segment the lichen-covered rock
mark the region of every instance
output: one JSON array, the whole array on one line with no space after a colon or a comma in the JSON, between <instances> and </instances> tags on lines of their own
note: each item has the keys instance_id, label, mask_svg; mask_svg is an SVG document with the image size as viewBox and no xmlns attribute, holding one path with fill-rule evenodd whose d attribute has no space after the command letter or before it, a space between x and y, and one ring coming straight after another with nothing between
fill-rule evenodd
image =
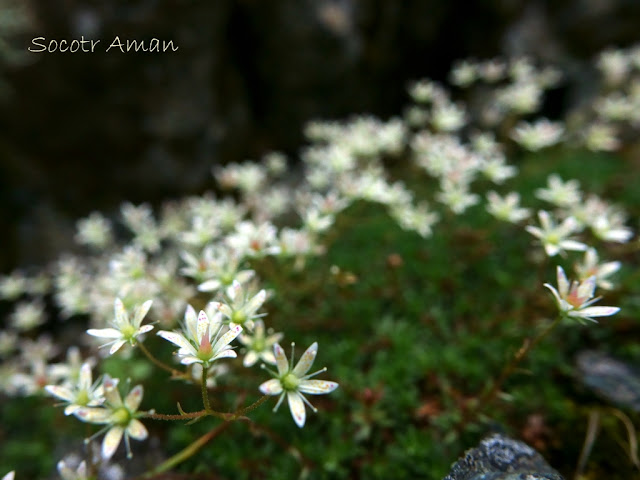
<instances>
[{"instance_id":1,"label":"lichen-covered rock","mask_svg":"<svg viewBox=\"0 0 640 480\"><path fill-rule=\"evenodd\" d=\"M464 457L458 460L453 466L449 474L442 480L563 480L562 476L552 468L548 464L540 454L524 443L499 434L494 434L483 439L477 447L466 452Z\"/></svg>"},{"instance_id":2,"label":"lichen-covered rock","mask_svg":"<svg viewBox=\"0 0 640 480\"><path fill-rule=\"evenodd\" d=\"M576 359L578 378L585 386L594 391L602 398L621 407L628 408L635 411L640 411L640 372L631 366L602 352L592 351L583 351L578 354Z\"/></svg>"}]
</instances>

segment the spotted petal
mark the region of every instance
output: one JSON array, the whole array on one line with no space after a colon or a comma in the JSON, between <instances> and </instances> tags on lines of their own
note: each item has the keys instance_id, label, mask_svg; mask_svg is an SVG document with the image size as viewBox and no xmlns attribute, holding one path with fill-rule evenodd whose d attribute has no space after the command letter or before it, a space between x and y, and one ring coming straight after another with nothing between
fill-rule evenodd
<instances>
[{"instance_id":1,"label":"spotted petal","mask_svg":"<svg viewBox=\"0 0 640 480\"><path fill-rule=\"evenodd\" d=\"M305 425L306 415L304 404L301 396L298 392L288 392L287 397L290 410L293 418L296 424L301 428Z\"/></svg>"},{"instance_id":2,"label":"spotted petal","mask_svg":"<svg viewBox=\"0 0 640 480\"><path fill-rule=\"evenodd\" d=\"M282 393L283 389L281 383L279 379L273 378L261 384L259 388L261 392L265 395L278 395Z\"/></svg>"},{"instance_id":3,"label":"spotted petal","mask_svg":"<svg viewBox=\"0 0 640 480\"><path fill-rule=\"evenodd\" d=\"M119 350L126 342L125 340L117 340L112 346L110 349L109 353L112 354L113 354Z\"/></svg>"},{"instance_id":4,"label":"spotted petal","mask_svg":"<svg viewBox=\"0 0 640 480\"><path fill-rule=\"evenodd\" d=\"M326 394L331 392L338 387L338 383L329 381L317 380L305 380L300 383L299 388L298 388L300 392L306 393L314 395Z\"/></svg>"},{"instance_id":5,"label":"spotted petal","mask_svg":"<svg viewBox=\"0 0 640 480\"><path fill-rule=\"evenodd\" d=\"M71 390L62 386L50 385L46 385L45 389L48 393L58 398L71 402L75 399L75 396Z\"/></svg>"},{"instance_id":6,"label":"spotted petal","mask_svg":"<svg viewBox=\"0 0 640 480\"><path fill-rule=\"evenodd\" d=\"M124 403L128 410L132 412L137 410L141 402L143 395L143 389L142 385L138 385L131 390L125 398Z\"/></svg>"},{"instance_id":7,"label":"spotted petal","mask_svg":"<svg viewBox=\"0 0 640 480\"><path fill-rule=\"evenodd\" d=\"M276 363L279 375L282 376L286 374L289 370L289 367L287 359L283 349L278 343L275 343L273 347L274 353L276 359Z\"/></svg>"},{"instance_id":8,"label":"spotted petal","mask_svg":"<svg viewBox=\"0 0 640 480\"><path fill-rule=\"evenodd\" d=\"M137 440L145 440L148 436L148 432L146 428L140 421L136 419L132 419L129 424L126 430L127 434L133 438Z\"/></svg>"},{"instance_id":9,"label":"spotted petal","mask_svg":"<svg viewBox=\"0 0 640 480\"><path fill-rule=\"evenodd\" d=\"M195 354L195 349L190 343L182 334L175 332L164 331L160 331L156 334L185 350L194 354Z\"/></svg>"},{"instance_id":10,"label":"spotted petal","mask_svg":"<svg viewBox=\"0 0 640 480\"><path fill-rule=\"evenodd\" d=\"M91 423L101 424L110 422L111 414L109 410L102 408L83 407L74 412L75 416L82 421L86 422Z\"/></svg>"},{"instance_id":11,"label":"spotted petal","mask_svg":"<svg viewBox=\"0 0 640 480\"><path fill-rule=\"evenodd\" d=\"M102 457L105 459L109 459L112 457L121 441L124 431L123 427L117 426L112 426L107 433L104 438L102 445Z\"/></svg>"},{"instance_id":12,"label":"spotted petal","mask_svg":"<svg viewBox=\"0 0 640 480\"><path fill-rule=\"evenodd\" d=\"M295 367L292 372L295 375L299 378L304 376L308 371L312 365L314 361L317 354L318 345L315 341L303 354Z\"/></svg>"},{"instance_id":13,"label":"spotted petal","mask_svg":"<svg viewBox=\"0 0 640 480\"><path fill-rule=\"evenodd\" d=\"M222 348L232 342L243 330L241 326L237 325L229 329L230 330L220 337L213 347L214 351L222 350Z\"/></svg>"}]
</instances>

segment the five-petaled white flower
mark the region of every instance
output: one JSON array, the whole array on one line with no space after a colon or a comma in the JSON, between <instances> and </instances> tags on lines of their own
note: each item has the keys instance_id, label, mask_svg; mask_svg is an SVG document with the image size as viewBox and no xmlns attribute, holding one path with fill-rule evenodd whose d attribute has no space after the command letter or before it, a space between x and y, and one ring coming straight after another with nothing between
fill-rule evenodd
<instances>
[{"instance_id":1,"label":"five-petaled white flower","mask_svg":"<svg viewBox=\"0 0 640 480\"><path fill-rule=\"evenodd\" d=\"M317 353L318 345L315 341L304 353L294 368L293 365L293 343L291 363L288 362L283 349L277 342L273 347L278 372L269 371L276 377L260 385L260 391L266 395L281 395L273 411L278 409L286 395L292 416L296 424L300 427L304 426L306 418L305 403L315 412L317 411L301 393L316 395L330 393L339 386L336 382L308 379L320 373L326 371L326 367L311 374L306 375L313 363Z\"/></svg>"},{"instance_id":2,"label":"five-petaled white flower","mask_svg":"<svg viewBox=\"0 0 640 480\"><path fill-rule=\"evenodd\" d=\"M194 309L189 305L185 313L185 320L182 332L159 331L158 335L179 347L177 354L181 359L181 363L185 365L200 363L207 367L214 361L221 358L234 358L238 355L229 344L242 332L242 326L232 324L227 332L221 335L223 325L221 321L221 314L217 313L210 319L204 311L200 311L197 317Z\"/></svg>"},{"instance_id":3,"label":"five-petaled white flower","mask_svg":"<svg viewBox=\"0 0 640 480\"><path fill-rule=\"evenodd\" d=\"M541 210L538 214L541 227L527 225L525 229L540 240L548 256L552 257L565 250L578 251L585 251L588 247L584 243L568 238L571 234L576 232L580 227L577 221L572 217L567 217L561 224L556 225L547 211Z\"/></svg>"},{"instance_id":4,"label":"five-petaled white flower","mask_svg":"<svg viewBox=\"0 0 640 480\"><path fill-rule=\"evenodd\" d=\"M587 320L598 323L591 317L598 317L614 315L620 310L618 307L602 306L590 306L594 303L598 301L600 297L593 298L596 282L596 277L592 276L582 282L574 281L570 284L562 267L557 266L557 277L558 289L546 283L543 285L551 291L555 298L561 315L573 318L579 321Z\"/></svg>"},{"instance_id":5,"label":"five-petaled white flower","mask_svg":"<svg viewBox=\"0 0 640 480\"><path fill-rule=\"evenodd\" d=\"M246 368L253 365L260 359L265 362L271 364L276 364L276 360L273 351L273 345L282 339L283 333L278 333L266 335L264 323L261 319L255 321L253 333L249 335L243 333L238 338L241 343L247 347L247 352L244 357L243 364Z\"/></svg>"},{"instance_id":6,"label":"five-petaled white flower","mask_svg":"<svg viewBox=\"0 0 640 480\"><path fill-rule=\"evenodd\" d=\"M115 318L112 324L114 328L98 329L91 329L87 330L88 335L104 338L113 338L114 340L102 346L112 345L109 353L112 354L119 350L127 341L133 346L136 342L138 336L153 329L153 325L147 325L141 326L141 323L151 306L153 300L149 300L136 308L134 312L133 320L130 320L122 302L118 297L114 303Z\"/></svg>"},{"instance_id":7,"label":"five-petaled white flower","mask_svg":"<svg viewBox=\"0 0 640 480\"><path fill-rule=\"evenodd\" d=\"M226 289L226 295L229 300L229 304L222 302L212 302L209 304L213 309L218 311L228 319L231 327L239 325L252 329L254 320L265 315L263 314L256 314L257 310L262 306L266 299L266 292L263 288L257 294L250 298L249 289L238 281L234 280L231 286Z\"/></svg>"},{"instance_id":8,"label":"five-petaled white flower","mask_svg":"<svg viewBox=\"0 0 640 480\"><path fill-rule=\"evenodd\" d=\"M118 380L105 375L103 383L105 398L104 408L82 407L75 412L75 416L84 422L108 425L93 436L95 436L107 431L102 444L102 457L107 460L113 456L124 435L128 458L132 457L129 441L129 437L139 440L147 439L148 431L136 417L141 416L137 411L143 396L143 385L138 385L129 392L123 401L117 388Z\"/></svg>"},{"instance_id":9,"label":"five-petaled white flower","mask_svg":"<svg viewBox=\"0 0 640 480\"><path fill-rule=\"evenodd\" d=\"M92 384L91 364L85 362L80 369L78 380L76 385L49 385L45 386L45 390L50 394L58 398L63 400L68 404L64 411L65 415L71 415L82 407L93 407L101 405L104 401L103 388L101 384L97 382Z\"/></svg>"}]
</instances>

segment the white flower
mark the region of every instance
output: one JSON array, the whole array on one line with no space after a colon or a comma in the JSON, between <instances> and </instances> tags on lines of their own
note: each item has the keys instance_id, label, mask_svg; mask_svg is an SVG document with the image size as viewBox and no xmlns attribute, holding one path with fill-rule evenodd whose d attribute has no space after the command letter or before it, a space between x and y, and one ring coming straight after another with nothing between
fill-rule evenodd
<instances>
[{"instance_id":1,"label":"white flower","mask_svg":"<svg viewBox=\"0 0 640 480\"><path fill-rule=\"evenodd\" d=\"M296 424L300 427L304 426L306 418L305 402L314 412L318 410L301 394L305 393L315 395L330 393L339 386L336 382L308 379L320 373L326 371L326 367L311 374L306 374L314 362L317 353L318 345L315 341L304 353L294 368L293 365L293 351L292 354L291 363L288 362L283 349L277 342L273 348L278 372L271 372L276 378L267 381L260 385L260 391L266 395L281 395L274 409L276 412L286 395L292 416Z\"/></svg>"},{"instance_id":2,"label":"white flower","mask_svg":"<svg viewBox=\"0 0 640 480\"><path fill-rule=\"evenodd\" d=\"M106 424L107 426L95 435L99 435L102 431L107 431L102 444L102 458L107 459L112 457L124 435L128 458L132 457L129 441L130 437L140 441L147 438L148 434L147 430L137 418L141 415L137 411L143 396L143 385L138 385L129 392L123 401L117 388L118 380L105 375L103 386L106 400L103 408L83 407L75 411L75 416L84 422L99 424Z\"/></svg>"},{"instance_id":3,"label":"white flower","mask_svg":"<svg viewBox=\"0 0 640 480\"><path fill-rule=\"evenodd\" d=\"M580 281L586 280L592 276L596 276L596 285L604 289L609 290L613 289L613 283L606 279L620 269L621 263L617 261L604 263L600 264L596 250L593 248L589 248L585 253L583 262L575 265L575 270Z\"/></svg>"},{"instance_id":4,"label":"white flower","mask_svg":"<svg viewBox=\"0 0 640 480\"><path fill-rule=\"evenodd\" d=\"M581 195L579 182L576 180L563 181L560 176L553 174L547 178L547 188L543 188L537 189L535 193L536 197L559 207L572 207L580 203L581 199Z\"/></svg>"},{"instance_id":5,"label":"white flower","mask_svg":"<svg viewBox=\"0 0 640 480\"><path fill-rule=\"evenodd\" d=\"M450 208L454 213L459 214L463 213L467 208L478 203L479 199L479 196L473 193L469 192L467 184L462 182L454 182L445 179L445 180L441 182L441 191L436 194L436 199Z\"/></svg>"},{"instance_id":6,"label":"white flower","mask_svg":"<svg viewBox=\"0 0 640 480\"><path fill-rule=\"evenodd\" d=\"M565 250L576 251L583 251L587 249L587 245L581 242L567 238L573 233L577 231L579 227L578 222L572 217L568 217L559 225L555 225L549 213L543 210L538 212L541 228L529 225L525 227L526 231L533 235L540 240L548 256L552 257Z\"/></svg>"},{"instance_id":7,"label":"white flower","mask_svg":"<svg viewBox=\"0 0 640 480\"><path fill-rule=\"evenodd\" d=\"M559 122L551 122L546 119L538 119L535 123L521 122L512 131L511 136L516 142L524 148L530 151L536 151L555 144L559 142L564 132L564 127Z\"/></svg>"},{"instance_id":8,"label":"white flower","mask_svg":"<svg viewBox=\"0 0 640 480\"><path fill-rule=\"evenodd\" d=\"M135 309L133 320L130 320L122 302L119 298L116 298L114 305L115 316L113 324L115 328L97 329L91 329L87 330L88 335L104 338L113 338L114 340L104 345L112 345L109 353L112 354L119 350L127 341L133 346L136 342L138 336L153 329L153 325L147 325L141 326L141 323L151 306L153 300L148 300Z\"/></svg>"},{"instance_id":9,"label":"white flower","mask_svg":"<svg viewBox=\"0 0 640 480\"><path fill-rule=\"evenodd\" d=\"M623 224L624 219L623 215L613 211L596 217L590 224L591 229L595 236L602 240L619 243L625 243L630 240L634 232Z\"/></svg>"},{"instance_id":10,"label":"white flower","mask_svg":"<svg viewBox=\"0 0 640 480\"><path fill-rule=\"evenodd\" d=\"M436 130L442 132L450 132L457 131L465 125L466 121L466 111L461 107L452 103L440 103L435 105L431 113L431 123Z\"/></svg>"},{"instance_id":11,"label":"white flower","mask_svg":"<svg viewBox=\"0 0 640 480\"><path fill-rule=\"evenodd\" d=\"M530 215L530 209L519 207L520 197L517 192L510 192L504 197L500 197L494 190L487 193L488 204L486 208L489 213L495 217L501 220L513 223L517 223L529 217Z\"/></svg>"},{"instance_id":12,"label":"white flower","mask_svg":"<svg viewBox=\"0 0 640 480\"><path fill-rule=\"evenodd\" d=\"M57 465L58 474L59 473L63 480L87 480L90 478L87 470L87 466L85 461L81 462L74 471L70 466L68 466L64 460L60 460Z\"/></svg>"},{"instance_id":13,"label":"white flower","mask_svg":"<svg viewBox=\"0 0 640 480\"><path fill-rule=\"evenodd\" d=\"M596 282L596 277L592 276L585 280L580 282L576 281L570 284L561 266L557 266L557 277L558 289L545 282L544 286L549 289L555 298L561 315L576 319L581 322L587 320L598 323L591 317L598 317L614 315L620 310L618 307L600 306L596 307L590 306L601 298L599 297L593 298Z\"/></svg>"},{"instance_id":14,"label":"white flower","mask_svg":"<svg viewBox=\"0 0 640 480\"><path fill-rule=\"evenodd\" d=\"M263 288L254 296L249 299L249 290L238 281L234 281L232 285L227 288L226 295L230 301L229 303L217 302L211 302L210 305L213 310L218 311L228 319L231 326L239 325L246 326L250 329L253 327L253 320L265 315L256 313L266 299L266 292Z\"/></svg>"},{"instance_id":15,"label":"white flower","mask_svg":"<svg viewBox=\"0 0 640 480\"><path fill-rule=\"evenodd\" d=\"M431 210L425 201L415 206L411 204L393 206L391 210L391 214L398 223L401 228L414 231L424 238L430 237L433 231L432 227L439 219L439 214Z\"/></svg>"},{"instance_id":16,"label":"white flower","mask_svg":"<svg viewBox=\"0 0 640 480\"><path fill-rule=\"evenodd\" d=\"M82 407L93 407L101 405L104 401L104 394L102 385L98 383L92 384L92 378L91 367L89 363L84 363L81 368L79 377L76 385L71 386L57 385L49 385L45 386L45 390L50 394L62 400L68 404L64 411L65 415L70 415L74 413Z\"/></svg>"},{"instance_id":17,"label":"white flower","mask_svg":"<svg viewBox=\"0 0 640 480\"><path fill-rule=\"evenodd\" d=\"M111 222L99 212L93 212L86 218L79 220L76 227L77 231L75 239L79 244L95 247L99 249L107 246L113 241L111 226Z\"/></svg>"},{"instance_id":18,"label":"white flower","mask_svg":"<svg viewBox=\"0 0 640 480\"><path fill-rule=\"evenodd\" d=\"M450 73L450 80L452 84L463 88L472 84L478 77L478 65L467 60L463 60L455 64Z\"/></svg>"},{"instance_id":19,"label":"white flower","mask_svg":"<svg viewBox=\"0 0 640 480\"><path fill-rule=\"evenodd\" d=\"M187 265L180 269L180 273L187 276L192 277L197 281L201 282L198 286L198 291L209 292L231 285L235 279L242 283L246 282L252 278L255 272L252 270L240 270L242 258L233 250L218 244L206 246L199 258L184 250L180 255Z\"/></svg>"},{"instance_id":20,"label":"white flower","mask_svg":"<svg viewBox=\"0 0 640 480\"><path fill-rule=\"evenodd\" d=\"M45 316L44 305L41 300L34 300L30 301L24 301L17 304L14 311L11 315L11 326L20 331L27 331L43 324L46 320Z\"/></svg>"},{"instance_id":21,"label":"white flower","mask_svg":"<svg viewBox=\"0 0 640 480\"><path fill-rule=\"evenodd\" d=\"M12 471L3 476L2 480L14 480L15 476L15 471Z\"/></svg>"},{"instance_id":22,"label":"white flower","mask_svg":"<svg viewBox=\"0 0 640 480\"><path fill-rule=\"evenodd\" d=\"M210 320L205 311L200 311L197 317L194 308L188 305L185 314L182 332L159 331L158 335L179 347L177 354L180 358L183 365L198 363L208 366L213 362L221 358L234 358L238 355L229 344L242 332L242 328L238 325L231 326L225 334L221 335L223 325L220 320L221 314L214 315Z\"/></svg>"},{"instance_id":23,"label":"white flower","mask_svg":"<svg viewBox=\"0 0 640 480\"><path fill-rule=\"evenodd\" d=\"M274 344L282 339L283 333L277 333L269 335L265 335L265 329L263 321L260 319L255 321L253 333L250 335L242 333L238 338L241 343L247 347L247 352L244 357L243 364L246 368L255 364L259 359L270 364L275 364L276 360L272 351Z\"/></svg>"},{"instance_id":24,"label":"white flower","mask_svg":"<svg viewBox=\"0 0 640 480\"><path fill-rule=\"evenodd\" d=\"M607 124L599 122L589 125L586 129L583 135L583 139L587 148L593 151L612 151L617 149L620 147L621 143L617 136L617 131L615 127Z\"/></svg>"}]
</instances>

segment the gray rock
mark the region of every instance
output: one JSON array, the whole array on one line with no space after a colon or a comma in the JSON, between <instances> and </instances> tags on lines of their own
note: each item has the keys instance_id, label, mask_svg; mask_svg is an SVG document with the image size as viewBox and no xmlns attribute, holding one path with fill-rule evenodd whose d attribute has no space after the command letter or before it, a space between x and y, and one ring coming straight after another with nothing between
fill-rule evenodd
<instances>
[{"instance_id":1,"label":"gray rock","mask_svg":"<svg viewBox=\"0 0 640 480\"><path fill-rule=\"evenodd\" d=\"M592 351L583 351L578 354L576 360L578 377L583 384L607 401L616 405L636 411L640 411L640 372L633 367L602 352Z\"/></svg>"},{"instance_id":2,"label":"gray rock","mask_svg":"<svg viewBox=\"0 0 640 480\"><path fill-rule=\"evenodd\" d=\"M552 468L548 464L540 454L524 443L499 434L493 434L483 439L477 447L466 452L464 457L458 460L453 466L449 474L442 480L563 480L562 476Z\"/></svg>"}]
</instances>

